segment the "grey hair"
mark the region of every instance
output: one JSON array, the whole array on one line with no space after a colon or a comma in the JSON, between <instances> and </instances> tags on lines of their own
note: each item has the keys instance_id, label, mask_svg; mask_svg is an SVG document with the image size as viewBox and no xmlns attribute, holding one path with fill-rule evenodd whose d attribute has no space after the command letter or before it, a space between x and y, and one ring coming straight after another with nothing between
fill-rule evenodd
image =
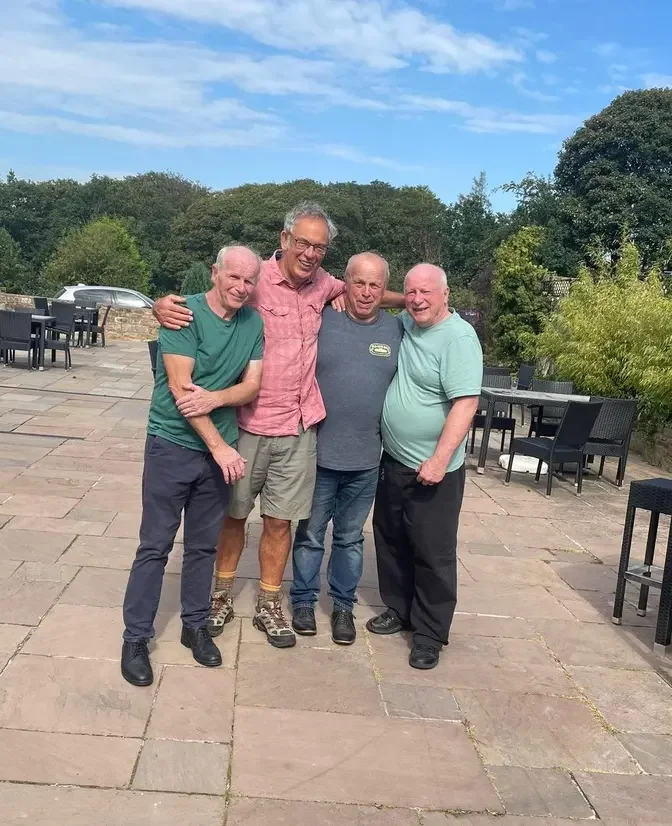
<instances>
[{"instance_id":1,"label":"grey hair","mask_svg":"<svg viewBox=\"0 0 672 826\"><path fill-rule=\"evenodd\" d=\"M284 222L284 231L288 233L292 233L298 221L304 218L322 219L326 224L328 229L328 240L330 244L337 236L338 230L324 209L318 203L306 200L299 203L285 215Z\"/></svg>"},{"instance_id":2,"label":"grey hair","mask_svg":"<svg viewBox=\"0 0 672 826\"><path fill-rule=\"evenodd\" d=\"M222 267L228 255L234 252L239 252L243 251L253 256L256 260L259 268L263 265L261 259L256 252L242 245L228 245L221 248L218 253L215 262L218 269Z\"/></svg>"},{"instance_id":3,"label":"grey hair","mask_svg":"<svg viewBox=\"0 0 672 826\"><path fill-rule=\"evenodd\" d=\"M413 266L406 274L404 280L404 287L408 278L414 271L420 267L428 267L435 271L439 275L441 287L444 288L448 288L448 281L446 272L439 266L426 263L422 263Z\"/></svg>"},{"instance_id":4,"label":"grey hair","mask_svg":"<svg viewBox=\"0 0 672 826\"><path fill-rule=\"evenodd\" d=\"M383 266L384 278L385 287L388 284L390 275L389 265L385 258L377 253L369 251L356 254L350 257L345 268L344 275L347 278L357 259L361 257L374 258L382 262Z\"/></svg>"}]
</instances>

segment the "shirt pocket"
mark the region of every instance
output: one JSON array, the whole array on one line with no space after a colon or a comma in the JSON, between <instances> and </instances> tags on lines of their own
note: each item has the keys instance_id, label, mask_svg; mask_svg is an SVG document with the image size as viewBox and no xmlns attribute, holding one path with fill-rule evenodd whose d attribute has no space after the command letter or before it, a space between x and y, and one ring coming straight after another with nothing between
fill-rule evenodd
<instances>
[{"instance_id":1,"label":"shirt pocket","mask_svg":"<svg viewBox=\"0 0 672 826\"><path fill-rule=\"evenodd\" d=\"M311 338L318 335L320 328L322 319L323 303L312 301L305 304L302 311L302 325L303 333L306 338Z\"/></svg>"},{"instance_id":2,"label":"shirt pocket","mask_svg":"<svg viewBox=\"0 0 672 826\"><path fill-rule=\"evenodd\" d=\"M292 315L288 306L284 305L278 305L272 306L263 304L258 307L264 323L264 334L266 338L286 338L291 335L292 321Z\"/></svg>"}]
</instances>

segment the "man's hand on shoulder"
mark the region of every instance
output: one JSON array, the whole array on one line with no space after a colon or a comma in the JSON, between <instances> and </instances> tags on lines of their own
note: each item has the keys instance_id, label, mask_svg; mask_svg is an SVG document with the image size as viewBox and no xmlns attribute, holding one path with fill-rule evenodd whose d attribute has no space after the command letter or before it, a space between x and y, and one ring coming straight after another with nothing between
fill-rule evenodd
<instances>
[{"instance_id":1,"label":"man's hand on shoulder","mask_svg":"<svg viewBox=\"0 0 672 826\"><path fill-rule=\"evenodd\" d=\"M443 462L436 458L436 456L432 456L421 464L418 471L417 481L424 485L436 485L442 481L446 473L447 465Z\"/></svg>"},{"instance_id":2,"label":"man's hand on shoulder","mask_svg":"<svg viewBox=\"0 0 672 826\"><path fill-rule=\"evenodd\" d=\"M153 314L162 327L173 330L179 330L189 326L193 317L192 311L185 306L186 297L170 294L155 301L152 310Z\"/></svg>"},{"instance_id":3,"label":"man's hand on shoulder","mask_svg":"<svg viewBox=\"0 0 672 826\"><path fill-rule=\"evenodd\" d=\"M233 448L228 445L224 445L223 447L213 451L212 456L221 468L225 483L232 484L241 479L245 476L246 466L247 461Z\"/></svg>"},{"instance_id":4,"label":"man's hand on shoulder","mask_svg":"<svg viewBox=\"0 0 672 826\"><path fill-rule=\"evenodd\" d=\"M188 392L183 396L176 400L176 404L181 414L187 418L192 418L207 415L220 406L218 395L216 391L209 391L192 383L184 387Z\"/></svg>"},{"instance_id":5,"label":"man's hand on shoulder","mask_svg":"<svg viewBox=\"0 0 672 826\"><path fill-rule=\"evenodd\" d=\"M338 296L332 300L330 304L331 308L338 312L344 312L346 308L345 299L345 294L343 293Z\"/></svg>"}]
</instances>

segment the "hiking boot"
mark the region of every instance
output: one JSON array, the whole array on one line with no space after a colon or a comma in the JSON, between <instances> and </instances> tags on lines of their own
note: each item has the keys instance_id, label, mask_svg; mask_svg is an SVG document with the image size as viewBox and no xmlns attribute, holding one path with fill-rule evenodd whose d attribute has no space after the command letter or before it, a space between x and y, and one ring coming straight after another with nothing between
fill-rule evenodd
<instances>
[{"instance_id":1,"label":"hiking boot","mask_svg":"<svg viewBox=\"0 0 672 826\"><path fill-rule=\"evenodd\" d=\"M335 643L343 645L350 645L354 643L356 638L356 631L353 614L352 612L344 609L335 609L331 617L332 639Z\"/></svg>"},{"instance_id":2,"label":"hiking boot","mask_svg":"<svg viewBox=\"0 0 672 826\"><path fill-rule=\"evenodd\" d=\"M294 609L292 623L292 627L296 633L305 636L311 636L316 635L317 631L314 608L303 606Z\"/></svg>"},{"instance_id":3,"label":"hiking boot","mask_svg":"<svg viewBox=\"0 0 672 826\"><path fill-rule=\"evenodd\" d=\"M379 615L369 620L366 624L366 628L373 633L383 635L389 635L397 633L403 630L407 630L409 626L403 623L396 614L387 610Z\"/></svg>"},{"instance_id":4,"label":"hiking boot","mask_svg":"<svg viewBox=\"0 0 672 826\"><path fill-rule=\"evenodd\" d=\"M280 593L276 594L261 593L258 599L253 622L254 627L266 634L267 640L273 646L278 648L293 647L296 643L296 637L283 612Z\"/></svg>"},{"instance_id":5,"label":"hiking boot","mask_svg":"<svg viewBox=\"0 0 672 826\"><path fill-rule=\"evenodd\" d=\"M216 637L222 633L226 624L233 620L234 614L233 600L230 591L226 590L212 592L210 614L207 623L207 628L211 637Z\"/></svg>"}]
</instances>

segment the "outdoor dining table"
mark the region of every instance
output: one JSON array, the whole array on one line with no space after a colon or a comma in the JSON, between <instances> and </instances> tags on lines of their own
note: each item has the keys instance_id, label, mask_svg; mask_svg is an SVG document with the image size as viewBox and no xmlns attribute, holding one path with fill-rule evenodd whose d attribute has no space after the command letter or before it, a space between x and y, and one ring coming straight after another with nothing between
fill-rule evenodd
<instances>
[{"instance_id":1,"label":"outdoor dining table","mask_svg":"<svg viewBox=\"0 0 672 826\"><path fill-rule=\"evenodd\" d=\"M38 369L43 372L44 368L44 358L45 350L46 328L57 319L54 316L37 314L31 314L32 327L39 329Z\"/></svg>"},{"instance_id":2,"label":"outdoor dining table","mask_svg":"<svg viewBox=\"0 0 672 826\"><path fill-rule=\"evenodd\" d=\"M477 472L482 475L485 471L488 446L495 406L497 402L514 405L526 405L537 406L541 408L539 415L543 416L543 406L547 405L556 407L565 405L572 401L583 402L589 402L591 397L581 395L553 393L531 390L526 390L485 387L481 388L481 397L487 401L487 406L485 420L477 466Z\"/></svg>"}]
</instances>

